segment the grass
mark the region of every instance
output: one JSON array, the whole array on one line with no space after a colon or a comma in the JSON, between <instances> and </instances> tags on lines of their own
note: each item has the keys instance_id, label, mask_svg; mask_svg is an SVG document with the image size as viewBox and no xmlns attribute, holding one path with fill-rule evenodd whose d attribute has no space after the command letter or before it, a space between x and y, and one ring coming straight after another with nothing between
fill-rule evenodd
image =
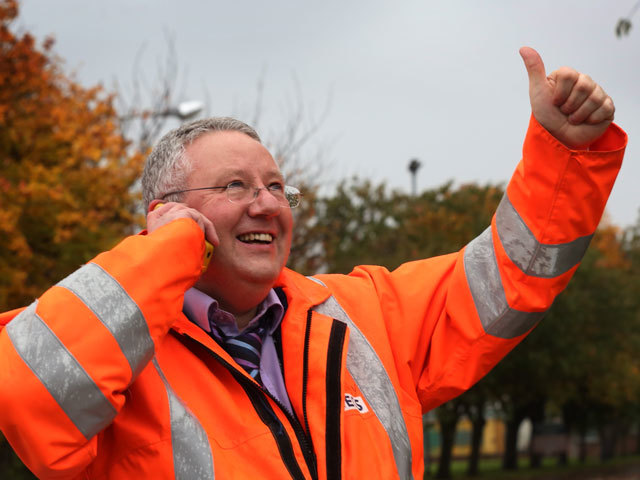
<instances>
[{"instance_id":1,"label":"grass","mask_svg":"<svg viewBox=\"0 0 640 480\"><path fill-rule=\"evenodd\" d=\"M556 458L547 458L543 459L541 468L529 469L529 459L525 457L519 459L517 471L503 471L501 465L501 459L495 458L481 459L479 467L480 473L477 477L466 476L467 462L463 460L452 461L452 474L454 480L476 480L480 479L513 480L538 480L551 479L556 480L585 478L584 475L600 473L614 472L631 468L636 465L640 470L640 455L620 457L604 463L594 458L590 458L582 465L576 460L570 460L567 465L558 465ZM435 478L435 472L438 466L432 464L429 479Z\"/></svg>"}]
</instances>

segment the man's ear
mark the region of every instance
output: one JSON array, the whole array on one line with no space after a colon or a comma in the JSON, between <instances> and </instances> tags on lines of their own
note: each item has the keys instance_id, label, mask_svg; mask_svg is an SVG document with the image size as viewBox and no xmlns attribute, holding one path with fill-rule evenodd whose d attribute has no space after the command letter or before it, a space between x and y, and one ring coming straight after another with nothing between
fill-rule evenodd
<instances>
[{"instance_id":1,"label":"man's ear","mask_svg":"<svg viewBox=\"0 0 640 480\"><path fill-rule=\"evenodd\" d=\"M155 199L151 201L148 208L147 214L153 211L164 203L159 199Z\"/></svg>"}]
</instances>

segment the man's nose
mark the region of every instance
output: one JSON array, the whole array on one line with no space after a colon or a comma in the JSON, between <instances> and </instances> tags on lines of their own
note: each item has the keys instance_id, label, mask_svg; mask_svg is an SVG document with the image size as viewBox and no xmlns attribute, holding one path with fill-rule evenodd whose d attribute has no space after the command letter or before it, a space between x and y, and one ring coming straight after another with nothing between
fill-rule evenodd
<instances>
[{"instance_id":1,"label":"man's nose","mask_svg":"<svg viewBox=\"0 0 640 480\"><path fill-rule=\"evenodd\" d=\"M265 186L261 188L256 188L254 192L254 201L249 206L249 215L259 215L274 216L280 213L280 204L278 200Z\"/></svg>"}]
</instances>

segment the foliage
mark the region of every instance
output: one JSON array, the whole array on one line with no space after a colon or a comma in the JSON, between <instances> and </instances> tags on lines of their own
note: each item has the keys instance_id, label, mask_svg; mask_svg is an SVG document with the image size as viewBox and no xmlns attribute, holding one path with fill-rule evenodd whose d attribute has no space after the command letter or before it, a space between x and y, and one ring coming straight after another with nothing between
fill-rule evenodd
<instances>
[{"instance_id":1,"label":"foliage","mask_svg":"<svg viewBox=\"0 0 640 480\"><path fill-rule=\"evenodd\" d=\"M99 88L84 88L62 73L61 63L52 53L53 39L48 39L40 46L29 33L14 33L11 28L18 12L16 0L1 0L0 8L0 206L0 310L6 310L29 303L46 288L76 269L79 264L112 245L133 227L135 222L134 205L136 198L130 190L140 172L142 155L130 153L127 143L119 133L117 117L112 105L112 99Z\"/></svg>"},{"instance_id":2,"label":"foliage","mask_svg":"<svg viewBox=\"0 0 640 480\"><path fill-rule=\"evenodd\" d=\"M76 269L78 265L110 247L132 229L136 221L135 210L136 195L131 193L131 188L140 172L142 157L141 153L131 153L128 144L118 130L118 119L112 105L112 99L99 88L84 88L63 73L61 63L52 52L53 40L49 38L39 46L30 34L13 32L13 23L18 14L18 5L16 0L0 0L0 273L0 312L28 304L45 289ZM0 470L13 478L33 478L13 455L4 438L0 436Z\"/></svg>"},{"instance_id":3,"label":"foliage","mask_svg":"<svg viewBox=\"0 0 640 480\"><path fill-rule=\"evenodd\" d=\"M326 271L347 273L355 266L361 264L383 265L392 269L409 260L425 258L458 250L490 224L491 217L502 195L502 189L498 186L464 185L455 190L450 182L436 189L426 191L416 197L397 191L389 192L384 184L374 186L368 181L355 178L349 182L344 181L339 185L334 196L321 199L317 204L314 231L323 253L323 264L318 266Z\"/></svg>"},{"instance_id":4,"label":"foliage","mask_svg":"<svg viewBox=\"0 0 640 480\"><path fill-rule=\"evenodd\" d=\"M640 349L640 282L640 224L623 237L619 229L605 222L598 230L584 259L569 287L557 300L537 329L484 379L469 392L455 400L456 412L461 408L482 428L483 422L483 404L499 405L507 423L515 455L515 434L522 419L528 417L535 422L544 422L548 412L567 413L565 420L578 431L623 420L628 422L639 415L637 406L640 402L640 373L637 353ZM486 228L502 194L500 186L465 185L457 188L447 184L414 197L364 180L353 179L340 183L335 195L317 200L313 208L315 215L306 238L317 240L304 246L316 253L309 269L348 273L355 265L367 263L384 265L391 269L406 261L458 250ZM516 456L508 464L515 468ZM447 418L444 410L439 417Z\"/></svg>"},{"instance_id":5,"label":"foliage","mask_svg":"<svg viewBox=\"0 0 640 480\"><path fill-rule=\"evenodd\" d=\"M0 311L28 304L40 293L99 252L109 248L132 229L136 222L134 184L141 170L142 154L133 152L121 133L112 98L99 88L84 88L64 74L61 61L54 56L51 38L38 45L30 34L13 32L13 22L18 13L17 0L0 0L0 273ZM482 402L500 403L506 417L516 422L525 416L543 418L545 408L564 413L566 422L580 430L617 421L638 421L640 400L640 367L637 353L640 349L640 223L623 234L610 224L600 228L576 276L534 333L471 391L443 408L439 417L452 423L462 409L482 420ZM296 229L289 266L306 274L326 271L347 273L358 264L378 264L393 269L405 261L457 251L487 227L503 192L501 185L445 185L414 196L355 178L341 183L334 194L319 198L306 168L289 164L289 172L308 182L305 202L296 212ZM317 125L299 131L300 118L295 116L275 150L278 161L293 158ZM0 436L0 465L8 463L6 441Z\"/></svg>"},{"instance_id":6,"label":"foliage","mask_svg":"<svg viewBox=\"0 0 640 480\"><path fill-rule=\"evenodd\" d=\"M640 349L640 337L638 275L633 271L631 259L620 242L620 234L615 227L604 225L598 230L586 255L567 289L558 298L534 333L527 338L481 382L491 382L497 387L492 398L500 402L507 422L513 421L516 429L522 419L528 417L536 422L545 420L545 411L563 412L566 426L584 435L587 428L605 425L630 414L640 399L640 373L637 353Z\"/></svg>"},{"instance_id":7,"label":"foliage","mask_svg":"<svg viewBox=\"0 0 640 480\"><path fill-rule=\"evenodd\" d=\"M354 179L340 183L334 196L321 199L316 203L315 223L308 238L315 238L319 243L307 244L309 249L320 253L315 259L315 266L326 271L347 273L357 264L377 264L392 269L409 260L433 256L458 250L487 227L503 193L501 186L464 185L454 189L451 183L424 192L418 196L412 196L396 191L389 192L384 184L374 186L370 181ZM462 411L477 411L480 417L479 407L468 397L468 401L456 399L439 408L436 413L440 426L442 445L437 478L448 478L456 423ZM479 395L483 395L481 389L474 389ZM475 424L483 423L479 417Z\"/></svg>"},{"instance_id":8,"label":"foliage","mask_svg":"<svg viewBox=\"0 0 640 480\"><path fill-rule=\"evenodd\" d=\"M625 36L629 35L632 25L631 19L640 6L640 1L637 1L632 7L630 11L627 16L619 19L616 25L615 30L616 37L621 38Z\"/></svg>"}]
</instances>

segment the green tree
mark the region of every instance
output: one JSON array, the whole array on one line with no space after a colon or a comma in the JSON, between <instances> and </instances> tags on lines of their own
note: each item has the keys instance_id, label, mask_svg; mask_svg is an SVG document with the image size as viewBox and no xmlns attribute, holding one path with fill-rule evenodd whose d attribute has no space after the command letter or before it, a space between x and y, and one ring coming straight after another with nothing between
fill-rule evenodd
<instances>
[{"instance_id":1,"label":"green tree","mask_svg":"<svg viewBox=\"0 0 640 480\"><path fill-rule=\"evenodd\" d=\"M407 261L453 252L458 250L488 227L492 215L502 195L501 186L464 185L455 190L449 183L415 197L398 191L389 191L385 184L373 185L370 181L354 178L339 185L334 196L322 198L316 203L315 234L321 243L324 261L320 268L333 272L348 273L355 266L361 264L383 265L392 270Z\"/></svg>"},{"instance_id":2,"label":"green tree","mask_svg":"<svg viewBox=\"0 0 640 480\"><path fill-rule=\"evenodd\" d=\"M317 201L315 231L322 244L317 249L325 254L320 266L327 271L347 273L360 264L377 264L393 269L406 261L430 257L459 250L487 227L503 193L501 186L464 185L456 189L449 183L435 189L425 191L415 197L395 191L389 191L384 184L375 185L365 180L352 179L341 183L334 196ZM441 452L437 472L437 478L450 478L453 442L458 420L464 411L474 416L475 438L481 438L484 423L483 390L479 388L474 390L476 397L460 397L438 408L436 414L440 426L441 442Z\"/></svg>"},{"instance_id":3,"label":"green tree","mask_svg":"<svg viewBox=\"0 0 640 480\"><path fill-rule=\"evenodd\" d=\"M546 410L563 411L567 428L577 430L583 437L590 426L597 426L600 432L604 458L610 456L615 438L608 438L638 401L638 331L638 313L637 277L632 274L619 241L619 235L615 228L604 226L598 230L590 248L567 289L557 299L545 318L529 337L488 375L496 386L497 399L501 402L507 426L506 448L503 465L507 470L517 467L516 434L522 420L528 417L535 423L544 421Z\"/></svg>"}]
</instances>

